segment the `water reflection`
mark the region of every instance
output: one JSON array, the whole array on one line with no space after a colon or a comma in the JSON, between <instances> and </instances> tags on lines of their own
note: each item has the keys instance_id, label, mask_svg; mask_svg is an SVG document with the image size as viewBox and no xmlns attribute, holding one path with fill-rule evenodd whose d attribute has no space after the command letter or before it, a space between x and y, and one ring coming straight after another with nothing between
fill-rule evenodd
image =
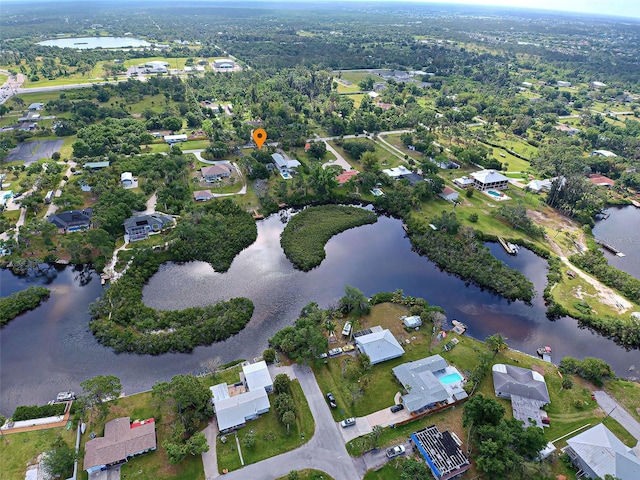
<instances>
[{"instance_id":1,"label":"water reflection","mask_svg":"<svg viewBox=\"0 0 640 480\"><path fill-rule=\"evenodd\" d=\"M88 329L88 306L102 291L98 276L88 269L61 268L53 270L57 276L52 281L46 276L16 277L6 270L0 270L0 286L3 296L37 283L49 283L53 295L41 307L10 322L0 333L0 414L11 415L16 404L43 404L61 390L80 390L79 382L98 374L112 374L121 378L126 394L149 389L155 383L180 373L199 371L202 360L218 355L226 362L239 358L251 359L265 348L268 339L278 330L294 321L303 306L313 300L324 306L336 303L343 294L344 284L355 285L367 294L402 289L409 295L422 297L446 309L449 319L456 318L469 326L468 334L480 339L499 331L507 337L509 345L532 354L541 345L552 345L554 361L568 354L581 358L588 354L606 359L619 375L628 375L629 365L640 364L639 351L626 352L611 341L578 327L573 319L547 320L541 294L545 285L546 263L524 249L517 257L509 257L499 246L490 245L494 254L525 273L533 282L539 294L530 305L507 301L442 272L426 259L413 252L398 220L380 218L378 222L345 232L333 238L327 245L327 257L320 267L306 273L295 270L282 252L278 241L283 225L277 215L258 223L258 240L238 255L226 274L215 272L207 263L195 262L184 265L166 264L144 289L144 302L157 308L172 309L208 304L238 296L246 296L255 303L255 314L243 331L224 342L207 347L199 347L191 354L166 354L158 357L116 354L98 344Z\"/></svg>"}]
</instances>

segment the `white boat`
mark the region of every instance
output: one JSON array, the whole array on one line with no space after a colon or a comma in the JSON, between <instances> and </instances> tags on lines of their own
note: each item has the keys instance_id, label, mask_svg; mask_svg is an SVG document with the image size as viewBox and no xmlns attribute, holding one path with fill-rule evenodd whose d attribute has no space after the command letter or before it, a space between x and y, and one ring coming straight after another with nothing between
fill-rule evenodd
<instances>
[{"instance_id":1,"label":"white boat","mask_svg":"<svg viewBox=\"0 0 640 480\"><path fill-rule=\"evenodd\" d=\"M55 402L64 402L74 400L76 399L75 392L69 391L65 391L67 392L59 392L56 398Z\"/></svg>"},{"instance_id":2,"label":"white boat","mask_svg":"<svg viewBox=\"0 0 640 480\"><path fill-rule=\"evenodd\" d=\"M81 428L81 434L84 434L86 430L86 424L83 422L81 425L80 430Z\"/></svg>"}]
</instances>

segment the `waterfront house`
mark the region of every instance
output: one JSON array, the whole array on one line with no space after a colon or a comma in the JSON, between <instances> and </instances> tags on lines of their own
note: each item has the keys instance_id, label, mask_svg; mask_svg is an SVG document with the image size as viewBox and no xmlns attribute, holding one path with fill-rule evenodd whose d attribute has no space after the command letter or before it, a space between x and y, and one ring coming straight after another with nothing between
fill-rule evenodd
<instances>
[{"instance_id":1,"label":"waterfront house","mask_svg":"<svg viewBox=\"0 0 640 480\"><path fill-rule=\"evenodd\" d=\"M265 361L260 361L252 364L243 365L242 370L243 371L244 383L246 387L249 391L256 390L260 388L264 388L269 393L273 391L273 382L266 363Z\"/></svg>"},{"instance_id":2,"label":"waterfront house","mask_svg":"<svg viewBox=\"0 0 640 480\"><path fill-rule=\"evenodd\" d=\"M495 364L492 368L495 395L501 398L510 399L513 412L513 417L524 422L525 426L533 425L543 428L542 418L547 415L542 411L542 407L550 403L550 398L543 375L532 370L505 364Z\"/></svg>"},{"instance_id":3,"label":"waterfront house","mask_svg":"<svg viewBox=\"0 0 640 480\"><path fill-rule=\"evenodd\" d=\"M153 417L147 420L130 423L130 417L121 417L108 422L104 425L104 436L91 439L86 442L83 464L85 470L90 474L124 463L130 458L157 449L155 425Z\"/></svg>"},{"instance_id":4,"label":"waterfront house","mask_svg":"<svg viewBox=\"0 0 640 480\"><path fill-rule=\"evenodd\" d=\"M467 395L462 386L463 379L459 372L453 367L449 366L445 359L439 355L434 355L422 359L402 364L392 369L393 374L407 392L401 397L406 409L414 416L430 410L466 399Z\"/></svg>"},{"instance_id":5,"label":"waterfront house","mask_svg":"<svg viewBox=\"0 0 640 480\"><path fill-rule=\"evenodd\" d=\"M212 393L214 408L219 430L222 433L230 432L244 426L247 421L258 418L260 415L268 412L270 408L270 404L267 392L263 387L250 391L241 391L237 394L238 390L235 386L228 387L226 383L223 383L209 387Z\"/></svg>"},{"instance_id":6,"label":"waterfront house","mask_svg":"<svg viewBox=\"0 0 640 480\"><path fill-rule=\"evenodd\" d=\"M405 353L403 348L388 329L383 330L380 326L371 328L371 332L359 335L353 335L356 337L355 341L358 351L369 356L372 365L402 356Z\"/></svg>"},{"instance_id":7,"label":"waterfront house","mask_svg":"<svg viewBox=\"0 0 640 480\"><path fill-rule=\"evenodd\" d=\"M274 164L278 169L281 174L286 178L291 172L291 170L295 170L301 165L299 161L294 159L290 159L285 157L279 153L275 153L271 155Z\"/></svg>"},{"instance_id":8,"label":"waterfront house","mask_svg":"<svg viewBox=\"0 0 640 480\"><path fill-rule=\"evenodd\" d=\"M54 214L48 217L48 221L56 226L61 231L65 233L87 229L90 225L93 212L91 208L87 208L82 210L76 210L66 211Z\"/></svg>"},{"instance_id":9,"label":"waterfront house","mask_svg":"<svg viewBox=\"0 0 640 480\"><path fill-rule=\"evenodd\" d=\"M157 233L170 225L174 222L173 218L169 216L157 213L146 214L129 217L124 223L125 233L129 236L130 242L146 239L148 238L150 234Z\"/></svg>"},{"instance_id":10,"label":"waterfront house","mask_svg":"<svg viewBox=\"0 0 640 480\"><path fill-rule=\"evenodd\" d=\"M604 424L601 423L567 440L567 445L563 450L569 457L578 470L576 478L604 478L608 475L619 480L635 480L640 478L640 459L633 450L622 443Z\"/></svg>"}]
</instances>

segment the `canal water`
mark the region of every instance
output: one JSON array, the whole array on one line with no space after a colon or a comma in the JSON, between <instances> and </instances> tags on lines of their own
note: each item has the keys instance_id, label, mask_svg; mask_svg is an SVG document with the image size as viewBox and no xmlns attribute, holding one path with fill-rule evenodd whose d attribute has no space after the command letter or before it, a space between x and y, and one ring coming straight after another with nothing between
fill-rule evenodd
<instances>
[{"instance_id":1,"label":"canal water","mask_svg":"<svg viewBox=\"0 0 640 480\"><path fill-rule=\"evenodd\" d=\"M40 307L13 320L0 331L0 413L10 415L18 404L42 404L62 389L80 391L79 382L98 374L112 374L121 378L126 394L148 389L158 381L170 379L175 374L198 371L202 361L215 355L227 362L239 358L252 359L266 348L268 339L278 330L294 321L303 306L313 300L323 307L337 303L346 284L356 286L368 295L381 291L404 290L405 294L422 297L446 309L449 320L457 319L469 325L468 335L481 339L500 331L511 347L533 354L538 346L547 345L553 347L553 360L558 361L564 356L595 356L605 359L621 377L629 374L630 365L640 366L639 350L628 352L590 330L579 328L576 321L568 318L548 321L541 296L546 280L546 262L522 248L517 257L509 257L498 245L491 245L492 253L534 281L538 294L530 306L520 302L509 302L441 271L426 258L413 252L399 220L382 217L376 223L347 231L333 238L326 246L327 258L318 268L306 273L294 270L280 248L279 237L284 225L279 214L258 222L258 237L255 243L238 255L226 274L216 273L207 263L165 264L150 281L143 291L145 304L162 309L178 309L211 303L237 296L246 296L255 303L255 314L243 331L226 341L207 347L199 347L191 354L168 354L156 357L114 353L98 344L88 329L87 307L102 291L98 276L89 270L78 270L71 267L53 271L49 275L28 279L15 277L7 270L0 271L0 284L3 296L32 284L45 284L52 289L51 298Z\"/></svg>"},{"instance_id":2,"label":"canal water","mask_svg":"<svg viewBox=\"0 0 640 480\"><path fill-rule=\"evenodd\" d=\"M626 256L619 257L606 250L602 249L609 263L619 269L627 272L635 277L640 279L640 209L632 206L624 207L611 207L606 212L611 215L605 220L599 220L593 229L593 233L596 238L605 242L616 248Z\"/></svg>"}]
</instances>

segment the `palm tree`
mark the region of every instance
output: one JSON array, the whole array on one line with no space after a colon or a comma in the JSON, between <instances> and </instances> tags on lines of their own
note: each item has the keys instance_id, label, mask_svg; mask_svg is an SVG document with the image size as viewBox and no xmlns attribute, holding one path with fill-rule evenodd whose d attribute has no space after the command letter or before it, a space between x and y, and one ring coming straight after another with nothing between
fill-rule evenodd
<instances>
[{"instance_id":1,"label":"palm tree","mask_svg":"<svg viewBox=\"0 0 640 480\"><path fill-rule=\"evenodd\" d=\"M494 353L494 357L499 353L501 353L508 349L508 345L506 342L506 337L503 337L501 333L497 333L487 337L485 341L487 345Z\"/></svg>"}]
</instances>

